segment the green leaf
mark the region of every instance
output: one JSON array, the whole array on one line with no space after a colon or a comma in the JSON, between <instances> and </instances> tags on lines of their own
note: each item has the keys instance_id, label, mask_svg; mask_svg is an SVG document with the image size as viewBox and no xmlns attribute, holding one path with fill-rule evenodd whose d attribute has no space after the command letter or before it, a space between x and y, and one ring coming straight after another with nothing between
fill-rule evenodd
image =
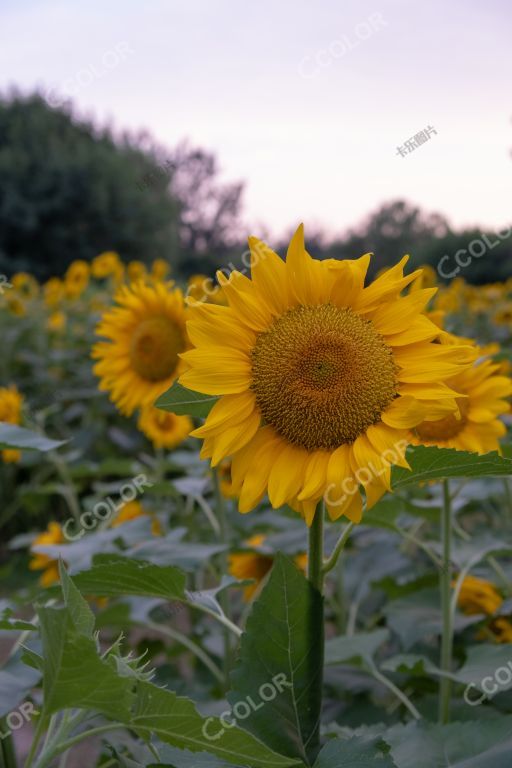
<instances>
[{"instance_id":1,"label":"green leaf","mask_svg":"<svg viewBox=\"0 0 512 768\"><path fill-rule=\"evenodd\" d=\"M504 539L490 535L489 533L485 533L468 541L456 539L453 543L451 554L451 559L459 569L465 568L470 565L473 567L479 562L492 554L510 552L512 549L512 543L508 542ZM432 542L431 546L440 554L441 552L441 545Z\"/></svg>"},{"instance_id":2,"label":"green leaf","mask_svg":"<svg viewBox=\"0 0 512 768\"><path fill-rule=\"evenodd\" d=\"M476 689L487 693L482 686L482 681L486 679L486 686L492 685L493 695L512 689L512 658L510 643L505 644L482 644L470 647L464 664L454 675L455 679L465 684L473 684ZM495 673L501 668L505 668L507 675L511 680L500 682L500 677L496 678ZM475 698L474 694L469 698Z\"/></svg>"},{"instance_id":3,"label":"green leaf","mask_svg":"<svg viewBox=\"0 0 512 768\"><path fill-rule=\"evenodd\" d=\"M90 570L81 572L73 576L73 580L82 593L105 596L134 595L148 597L159 597L167 599L186 599L184 592L186 580L185 574L177 568L170 566L159 566L145 561L122 557L115 555L98 555L93 558L93 566Z\"/></svg>"},{"instance_id":4,"label":"green leaf","mask_svg":"<svg viewBox=\"0 0 512 768\"><path fill-rule=\"evenodd\" d=\"M326 665L332 665L352 661L373 662L373 656L381 645L389 639L389 630L385 629L377 629L375 631L348 636L335 637L327 641L325 649L325 661Z\"/></svg>"},{"instance_id":5,"label":"green leaf","mask_svg":"<svg viewBox=\"0 0 512 768\"><path fill-rule=\"evenodd\" d=\"M56 441L29 430L10 423L0 422L0 450L8 449L35 450L45 452L55 449L65 444L68 441Z\"/></svg>"},{"instance_id":6,"label":"green leaf","mask_svg":"<svg viewBox=\"0 0 512 768\"><path fill-rule=\"evenodd\" d=\"M95 617L88 604L79 591L67 573L61 559L59 562L59 570L64 601L71 615L72 620L78 633L92 638L95 625Z\"/></svg>"},{"instance_id":7,"label":"green leaf","mask_svg":"<svg viewBox=\"0 0 512 768\"><path fill-rule=\"evenodd\" d=\"M37 626L34 624L21 619L12 618L13 612L12 608L5 608L0 617L0 630L17 631L36 630Z\"/></svg>"},{"instance_id":8,"label":"green leaf","mask_svg":"<svg viewBox=\"0 0 512 768\"><path fill-rule=\"evenodd\" d=\"M171 535L155 537L142 542L138 541L125 553L127 557L133 557L139 560L145 560L157 565L171 565L189 572L196 572L198 568L216 554L225 550L226 546L222 544L205 544L197 542L184 542L175 538L174 531Z\"/></svg>"},{"instance_id":9,"label":"green leaf","mask_svg":"<svg viewBox=\"0 0 512 768\"><path fill-rule=\"evenodd\" d=\"M217 717L204 718L197 711L192 701L148 683L138 683L137 696L132 716L129 726L145 739L155 735L162 741L176 747L197 752L207 751L236 765L247 765L253 768L283 768L287 766L300 765L299 761L280 755L237 725L226 728Z\"/></svg>"},{"instance_id":10,"label":"green leaf","mask_svg":"<svg viewBox=\"0 0 512 768\"><path fill-rule=\"evenodd\" d=\"M385 660L380 666L382 670L402 673L414 676L428 676L429 674L437 676L447 674L443 672L425 656L420 654L398 654Z\"/></svg>"},{"instance_id":11,"label":"green leaf","mask_svg":"<svg viewBox=\"0 0 512 768\"><path fill-rule=\"evenodd\" d=\"M37 671L42 675L44 670L44 661L42 656L33 650L24 645L21 646L22 650L21 661L26 665Z\"/></svg>"},{"instance_id":12,"label":"green leaf","mask_svg":"<svg viewBox=\"0 0 512 768\"><path fill-rule=\"evenodd\" d=\"M411 467L412 471L399 467L394 467L392 471L392 486L394 490L416 483L455 477L505 476L512 475L512 460L501 457L495 452L479 455L474 453L443 448L421 446L417 446L408 450L406 457Z\"/></svg>"},{"instance_id":13,"label":"green leaf","mask_svg":"<svg viewBox=\"0 0 512 768\"><path fill-rule=\"evenodd\" d=\"M455 768L510 768L512 745L512 715L486 721L484 728L479 720L464 722L458 722L443 726L423 721L410 723L406 726L398 725L388 730L382 738L391 746L391 754L397 768L431 768L445 766Z\"/></svg>"},{"instance_id":14,"label":"green leaf","mask_svg":"<svg viewBox=\"0 0 512 768\"><path fill-rule=\"evenodd\" d=\"M44 700L44 711L46 715L68 708L92 709L116 720L126 721L130 719L130 707L133 697L132 689L133 681L128 678L119 677L111 665L100 657L94 640L80 633L75 626L70 612L67 608L39 607L38 612L40 620L44 662L43 680Z\"/></svg>"},{"instance_id":15,"label":"green leaf","mask_svg":"<svg viewBox=\"0 0 512 768\"><path fill-rule=\"evenodd\" d=\"M202 418L206 418L218 397L195 392L184 387L176 381L173 384L168 391L161 395L155 404L157 408L180 415L188 415Z\"/></svg>"},{"instance_id":16,"label":"green leaf","mask_svg":"<svg viewBox=\"0 0 512 768\"><path fill-rule=\"evenodd\" d=\"M323 658L323 602L321 596L287 557L278 553L268 580L259 597L253 604L241 642L238 663L231 676L232 690L227 696L237 717L237 704L244 702L252 710L250 716L243 720L244 727L274 749L307 762L308 748L315 732L320 705Z\"/></svg>"},{"instance_id":17,"label":"green leaf","mask_svg":"<svg viewBox=\"0 0 512 768\"><path fill-rule=\"evenodd\" d=\"M442 617L439 602L439 593L437 589L422 589L395 600L391 601L384 606L383 611L387 618L387 623L401 639L404 649L408 650L417 642L431 636L441 635L442 629ZM458 631L479 621L481 617L456 615L453 628Z\"/></svg>"},{"instance_id":18,"label":"green leaf","mask_svg":"<svg viewBox=\"0 0 512 768\"><path fill-rule=\"evenodd\" d=\"M389 755L384 755L378 746L383 740L379 738L367 739L359 737L353 737L349 739L333 739L325 745L318 756L313 768L371 768L396 768L395 764Z\"/></svg>"},{"instance_id":19,"label":"green leaf","mask_svg":"<svg viewBox=\"0 0 512 768\"><path fill-rule=\"evenodd\" d=\"M210 753L204 752L192 752L189 750L182 750L166 745L158 746L158 753L161 763L148 765L147 768L229 768L233 768L233 764Z\"/></svg>"}]
</instances>

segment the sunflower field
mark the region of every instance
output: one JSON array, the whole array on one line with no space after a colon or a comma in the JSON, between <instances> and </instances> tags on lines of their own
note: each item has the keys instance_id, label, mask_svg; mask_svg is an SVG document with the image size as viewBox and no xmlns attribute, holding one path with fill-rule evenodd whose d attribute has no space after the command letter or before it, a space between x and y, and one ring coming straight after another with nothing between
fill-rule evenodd
<instances>
[{"instance_id":1,"label":"sunflower field","mask_svg":"<svg viewBox=\"0 0 512 768\"><path fill-rule=\"evenodd\" d=\"M406 256L369 280L370 253L355 259L317 259L306 250L303 227L299 225L284 255L251 236L249 268L176 281L167 261L125 263L115 251L101 253L91 262L75 260L64 275L42 283L23 271L0 284L0 528L0 765L4 768L92 768L162 766L177 768L510 768L512 756L512 281L475 286L460 277L439 285L432 266L410 271Z\"/></svg>"}]
</instances>

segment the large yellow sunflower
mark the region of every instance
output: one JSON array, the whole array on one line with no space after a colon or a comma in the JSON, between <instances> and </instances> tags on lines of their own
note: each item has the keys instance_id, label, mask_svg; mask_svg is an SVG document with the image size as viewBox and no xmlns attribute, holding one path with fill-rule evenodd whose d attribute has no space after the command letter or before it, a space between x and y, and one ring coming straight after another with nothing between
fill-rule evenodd
<instances>
[{"instance_id":1,"label":"large yellow sunflower","mask_svg":"<svg viewBox=\"0 0 512 768\"><path fill-rule=\"evenodd\" d=\"M431 342L440 331L422 312L436 289L419 290L401 298L400 293L419 273L403 277L405 259L364 288L370 254L353 261L315 260L305 251L302 225L292 238L285 262L263 242L250 238L252 280L236 271L227 279L221 272L217 275L230 306L195 304L190 309L189 336L195 348L181 355L189 368L179 379L186 388L220 397L203 425L191 434L204 439L201 457L212 459L213 466L231 455L233 483L239 491L239 510L247 513L267 493L274 508L289 503L311 524L318 501L324 496L331 519L345 515L355 522L361 520L362 502L359 486L364 486L369 507L390 487L391 464L408 466L403 456L409 429L423 421L436 401L436 415L456 410L456 394L443 381L459 372L475 355L469 347L445 347Z\"/></svg>"},{"instance_id":2,"label":"large yellow sunflower","mask_svg":"<svg viewBox=\"0 0 512 768\"><path fill-rule=\"evenodd\" d=\"M477 361L473 366L464 370L448 381L447 384L463 396L457 399L459 411L434 420L428 419L415 426L413 442L474 452L482 454L492 451L500 451L499 438L505 436L506 428L498 417L509 411L510 405L504 398L512 396L512 381L506 376L500 375L501 364L487 359Z\"/></svg>"},{"instance_id":3,"label":"large yellow sunflower","mask_svg":"<svg viewBox=\"0 0 512 768\"><path fill-rule=\"evenodd\" d=\"M93 370L100 378L100 389L110 391L110 397L122 413L130 416L137 407L153 404L158 397L170 387L180 370L179 354L186 349L185 310L182 292L178 289L171 290L165 283L146 284L142 281L120 288L115 297L117 306L105 313L97 328L97 334L108 339L95 345L92 354L98 361Z\"/></svg>"}]
</instances>

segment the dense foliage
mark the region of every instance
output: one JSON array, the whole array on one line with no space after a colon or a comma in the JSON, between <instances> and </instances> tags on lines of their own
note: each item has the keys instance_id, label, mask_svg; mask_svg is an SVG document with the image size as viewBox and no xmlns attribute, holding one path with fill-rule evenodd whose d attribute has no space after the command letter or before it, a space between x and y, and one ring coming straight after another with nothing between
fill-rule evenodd
<instances>
[{"instance_id":1,"label":"dense foliage","mask_svg":"<svg viewBox=\"0 0 512 768\"><path fill-rule=\"evenodd\" d=\"M149 425L119 413L99 387L90 357L96 324L130 274L172 293L176 288L165 280L165 264L156 263L146 272L140 262L122 265L114 252L94 259L91 272L82 264L73 264L63 282L52 280L41 286L29 275L15 276L0 298L3 346L0 358L0 427L1 547L0 640L5 651L0 677L0 755L9 768L33 746L25 764L29 768L96 766L206 768L282 766L420 768L475 765L508 768L511 745L512 674L508 674L512 636L512 518L510 429L503 441L503 456L418 447L407 453L412 470L394 468L391 493L382 498L351 532L342 521L326 523L325 542L331 561L325 580L325 656L322 660L322 598L305 577L308 528L288 506L273 511L265 499L251 515L238 514L228 462L213 471L198 457L197 440L178 436L173 444L174 417ZM456 279L436 297L432 312L448 312L450 330L477 338L505 375L511 371L511 282L476 288ZM439 600L439 581L459 595L452 603L454 650L451 676L443 670L438 647L445 623ZM175 387L163 398L164 407L199 424L214 400ZM447 561L440 546L444 485L452 498L453 549ZM449 681L450 724L438 723L439 680ZM190 296L206 289L210 300L222 305L226 298L205 279L188 284ZM341 531L347 533L342 555L335 560L336 542ZM322 728L317 719L324 660Z\"/></svg>"}]
</instances>

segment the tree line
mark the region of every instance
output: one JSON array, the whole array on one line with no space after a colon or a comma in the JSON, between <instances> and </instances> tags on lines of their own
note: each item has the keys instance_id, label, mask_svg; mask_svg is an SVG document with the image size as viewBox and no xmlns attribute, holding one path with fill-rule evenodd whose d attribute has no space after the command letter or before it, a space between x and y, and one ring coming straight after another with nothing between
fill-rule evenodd
<instances>
[{"instance_id":1,"label":"tree line","mask_svg":"<svg viewBox=\"0 0 512 768\"><path fill-rule=\"evenodd\" d=\"M174 276L186 277L197 272L212 274L216 268L229 264L238 265L246 247L247 228L242 221L243 182L222 183L217 159L210 151L183 142L170 150L157 144L148 132L118 133L110 126L98 127L92 119L77 115L70 103L52 108L40 94L25 95L12 91L0 97L0 273L31 272L41 280L63 273L71 261L78 259L89 261L104 250L116 250L125 261L135 259L148 263L159 257L172 263ZM393 199L368 216L361 224L329 240L320 232L308 234L309 249L319 258L355 258L368 251L375 252L374 271L394 263L403 253L410 253L412 266L430 263L445 280L461 274L470 282L481 283L506 279L512 272L512 239L504 226L501 233L452 229L442 214L425 212L407 201ZM285 249L285 239L277 249Z\"/></svg>"}]
</instances>

